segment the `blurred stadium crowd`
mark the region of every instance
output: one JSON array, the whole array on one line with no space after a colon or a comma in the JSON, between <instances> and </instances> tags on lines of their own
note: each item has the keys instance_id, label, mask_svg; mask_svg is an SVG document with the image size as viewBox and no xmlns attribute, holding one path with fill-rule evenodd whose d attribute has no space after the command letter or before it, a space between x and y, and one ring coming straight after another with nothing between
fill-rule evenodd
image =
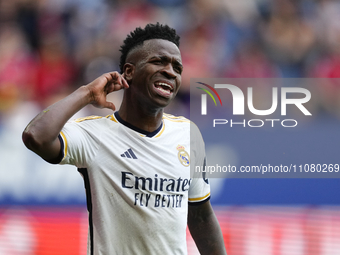
<instances>
[{"instance_id":1,"label":"blurred stadium crowd","mask_svg":"<svg viewBox=\"0 0 340 255\"><path fill-rule=\"evenodd\" d=\"M340 76L340 10L340 2L331 0L241 0L237 1L227 0L94 0L0 0L0 126L12 112L13 108L24 102L34 102L34 108L41 109L105 72L118 70L119 48L128 32L139 26L152 22L166 23L175 28L181 36L181 49L184 66L183 87L174 106L174 113L186 103L188 107L190 78L195 77L314 77L335 78ZM339 84L335 82L321 85L316 93L312 94L316 102L320 102L317 113L323 114L339 115Z\"/></svg>"},{"instance_id":2,"label":"blurred stadium crowd","mask_svg":"<svg viewBox=\"0 0 340 255\"><path fill-rule=\"evenodd\" d=\"M119 48L128 32L139 26L143 27L148 23L163 22L175 28L181 37L181 50L184 67L182 87L175 101L166 112L189 117L189 94L190 78L340 78L340 1L330 0L102 0L0 0L0 254L77 254L59 238L64 237L82 249L87 246L66 236L64 229L73 229L80 242L86 241L87 215L82 215L86 207L75 210L75 215L61 214L52 217L38 209L27 212L21 207L14 213L9 209L19 205L52 205L52 211L57 204L77 205L86 203L82 180L73 167L62 167L49 165L24 147L20 137L25 126L39 111L105 72L119 70ZM247 214L247 210L236 208L227 209L221 207L219 215L228 251L234 254L335 254L340 253L339 238L339 209L321 211L302 208L303 214L299 214L299 208L292 209L293 215L298 214L293 222L291 214L276 218L266 216L266 208ZM340 79L323 79L315 86L310 86L313 119L340 119ZM81 111L80 116L110 114L109 110L98 110L90 106ZM322 127L336 138L338 131L338 122L330 130L324 122ZM108 98L119 106L122 94L118 92ZM326 146L319 146L322 152L339 151ZM244 194L255 193L246 184ZM243 223L255 219L248 228ZM65 249L60 253L50 247ZM51 230L55 230L55 236L49 237ZM259 98L269 93L258 93ZM307 146L306 156L312 149ZM283 212L288 209L278 208ZM278 253L280 249L287 252ZM315 133L322 138L321 133Z\"/></svg>"}]
</instances>

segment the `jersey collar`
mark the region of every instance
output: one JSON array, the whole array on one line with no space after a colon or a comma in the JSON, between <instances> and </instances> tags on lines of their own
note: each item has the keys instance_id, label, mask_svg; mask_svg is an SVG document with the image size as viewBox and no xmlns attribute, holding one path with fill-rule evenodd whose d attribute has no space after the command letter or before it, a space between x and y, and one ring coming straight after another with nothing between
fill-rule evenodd
<instances>
[{"instance_id":1,"label":"jersey collar","mask_svg":"<svg viewBox=\"0 0 340 255\"><path fill-rule=\"evenodd\" d=\"M117 121L127 127L133 130L146 136L147 137L153 137L159 133L162 129L164 124L163 125L163 120L161 124L155 131L151 132L146 131L136 127L125 121L119 116L118 111L114 113L114 115Z\"/></svg>"}]
</instances>

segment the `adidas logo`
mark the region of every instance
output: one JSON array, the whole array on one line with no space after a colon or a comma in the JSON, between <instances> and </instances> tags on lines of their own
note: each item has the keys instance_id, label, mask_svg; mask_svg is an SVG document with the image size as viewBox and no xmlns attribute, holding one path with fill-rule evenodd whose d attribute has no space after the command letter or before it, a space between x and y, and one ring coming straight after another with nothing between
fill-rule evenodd
<instances>
[{"instance_id":1,"label":"adidas logo","mask_svg":"<svg viewBox=\"0 0 340 255\"><path fill-rule=\"evenodd\" d=\"M137 159L136 155L134 153L131 148L129 149L122 154L121 153L121 157L125 157L135 159Z\"/></svg>"}]
</instances>

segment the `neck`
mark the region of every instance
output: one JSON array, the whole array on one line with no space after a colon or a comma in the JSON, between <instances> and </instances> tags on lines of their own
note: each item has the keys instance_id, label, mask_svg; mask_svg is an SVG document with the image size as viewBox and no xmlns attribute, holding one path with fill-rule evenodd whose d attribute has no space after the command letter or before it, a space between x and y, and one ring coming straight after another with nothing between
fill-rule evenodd
<instances>
[{"instance_id":1,"label":"neck","mask_svg":"<svg viewBox=\"0 0 340 255\"><path fill-rule=\"evenodd\" d=\"M162 121L163 112L163 108L153 109L149 108L144 105L140 105L138 102L128 103L127 104L128 100L124 97L120 108L118 112L120 117L125 121L134 126L138 128L148 132L152 132L156 130L161 125Z\"/></svg>"}]
</instances>

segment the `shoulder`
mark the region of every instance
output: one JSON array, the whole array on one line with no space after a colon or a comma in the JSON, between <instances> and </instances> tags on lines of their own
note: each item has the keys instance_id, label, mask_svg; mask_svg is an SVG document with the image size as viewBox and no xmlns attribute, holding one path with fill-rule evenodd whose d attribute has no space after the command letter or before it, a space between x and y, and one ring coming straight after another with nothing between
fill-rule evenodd
<instances>
[{"instance_id":1,"label":"shoulder","mask_svg":"<svg viewBox=\"0 0 340 255\"><path fill-rule=\"evenodd\" d=\"M189 131L190 129L190 120L182 116L175 116L170 114L164 113L163 114L163 123L164 123L166 127L171 127L172 130L177 130L181 131L185 130Z\"/></svg>"},{"instance_id":2,"label":"shoulder","mask_svg":"<svg viewBox=\"0 0 340 255\"><path fill-rule=\"evenodd\" d=\"M200 133L199 129L195 123L188 119L182 116L177 116L165 113L163 113L163 121L168 125L170 125L174 127L187 129L191 131L196 133L196 132Z\"/></svg>"},{"instance_id":3,"label":"shoulder","mask_svg":"<svg viewBox=\"0 0 340 255\"><path fill-rule=\"evenodd\" d=\"M163 114L163 119L166 120L179 123L183 122L186 123L186 122L190 123L190 120L182 116L175 116L170 114L164 113Z\"/></svg>"},{"instance_id":4,"label":"shoulder","mask_svg":"<svg viewBox=\"0 0 340 255\"><path fill-rule=\"evenodd\" d=\"M77 126L84 129L89 129L89 130L93 129L98 131L98 129L105 129L111 126L116 124L117 122L113 116L113 115L102 116L98 116L92 115L93 116L88 116L75 119L71 120L66 123L66 125L71 126Z\"/></svg>"},{"instance_id":5,"label":"shoulder","mask_svg":"<svg viewBox=\"0 0 340 255\"><path fill-rule=\"evenodd\" d=\"M163 114L163 120L166 124L178 127L190 127L191 121L188 119L182 116L175 116L170 114L164 113Z\"/></svg>"},{"instance_id":6,"label":"shoulder","mask_svg":"<svg viewBox=\"0 0 340 255\"><path fill-rule=\"evenodd\" d=\"M202 140L202 136L200 131L197 125L193 122L186 118L182 116L176 116L169 114L164 113L163 116L163 120L166 126L170 127L173 133L174 132L185 132L182 134L186 134L188 135L194 140Z\"/></svg>"},{"instance_id":7,"label":"shoulder","mask_svg":"<svg viewBox=\"0 0 340 255\"><path fill-rule=\"evenodd\" d=\"M100 116L90 115L92 116L88 116L75 119L71 120L77 123L83 123L87 121L93 121L95 122L99 120L109 120L114 121L113 115L108 115L104 117L105 116Z\"/></svg>"}]
</instances>

